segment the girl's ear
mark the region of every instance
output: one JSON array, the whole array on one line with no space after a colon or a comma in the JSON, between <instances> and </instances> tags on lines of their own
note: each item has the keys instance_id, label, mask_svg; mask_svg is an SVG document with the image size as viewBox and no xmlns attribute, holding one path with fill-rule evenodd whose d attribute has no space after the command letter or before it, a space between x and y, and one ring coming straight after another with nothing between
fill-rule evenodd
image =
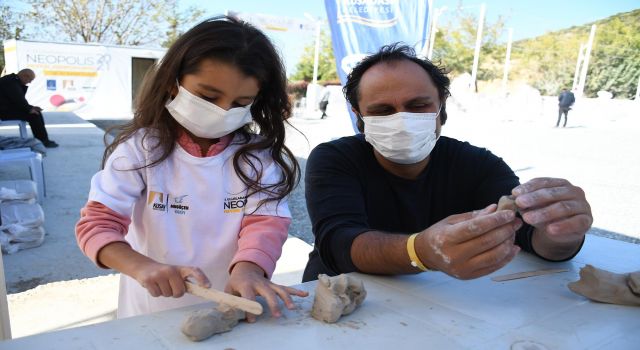
<instances>
[{"instance_id":1,"label":"girl's ear","mask_svg":"<svg viewBox=\"0 0 640 350\"><path fill-rule=\"evenodd\" d=\"M177 85L171 85L173 86L169 89L169 93L172 99L176 97L178 93L178 89Z\"/></svg>"}]
</instances>

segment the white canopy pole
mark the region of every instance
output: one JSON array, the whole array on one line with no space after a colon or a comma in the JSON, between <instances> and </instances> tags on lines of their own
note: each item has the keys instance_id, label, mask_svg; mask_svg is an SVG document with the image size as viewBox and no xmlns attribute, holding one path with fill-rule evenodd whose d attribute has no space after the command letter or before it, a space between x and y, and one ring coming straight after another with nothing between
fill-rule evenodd
<instances>
[{"instance_id":1,"label":"white canopy pole","mask_svg":"<svg viewBox=\"0 0 640 350\"><path fill-rule=\"evenodd\" d=\"M481 6L478 27L476 41L472 71L470 85L469 87L475 90L475 86L478 66L479 61L479 57L482 39L482 32L483 28L486 5L483 3Z\"/></svg>"}]
</instances>

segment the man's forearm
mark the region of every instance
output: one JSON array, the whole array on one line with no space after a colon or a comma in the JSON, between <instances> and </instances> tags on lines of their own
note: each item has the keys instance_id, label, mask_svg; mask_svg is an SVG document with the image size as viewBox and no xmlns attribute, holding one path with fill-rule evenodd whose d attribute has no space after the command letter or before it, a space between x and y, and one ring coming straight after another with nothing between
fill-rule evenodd
<instances>
[{"instance_id":1,"label":"man's forearm","mask_svg":"<svg viewBox=\"0 0 640 350\"><path fill-rule=\"evenodd\" d=\"M401 234L393 234L376 231L368 231L358 236L353 242L351 249L351 256L354 264L360 272L372 274L404 274L421 272L416 268L411 266L406 246L409 235Z\"/></svg>"},{"instance_id":2,"label":"man's forearm","mask_svg":"<svg viewBox=\"0 0 640 350\"><path fill-rule=\"evenodd\" d=\"M548 237L546 233L539 229L534 230L531 240L532 248L537 254L549 260L560 261L570 258L576 254L581 247L584 238L574 241L560 243L560 242L553 241Z\"/></svg>"}]
</instances>

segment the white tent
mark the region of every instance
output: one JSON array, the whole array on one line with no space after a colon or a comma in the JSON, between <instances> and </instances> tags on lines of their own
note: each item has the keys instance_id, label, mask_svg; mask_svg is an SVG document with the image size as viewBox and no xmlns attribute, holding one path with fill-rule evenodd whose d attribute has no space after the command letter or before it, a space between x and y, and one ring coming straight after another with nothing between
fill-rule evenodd
<instances>
[{"instance_id":1,"label":"white tent","mask_svg":"<svg viewBox=\"0 0 640 350\"><path fill-rule=\"evenodd\" d=\"M72 111L85 119L117 119L130 118L132 114L132 101L147 70L164 55L165 49L159 49L93 44L81 44L59 43L13 40L6 40L4 44L6 73L14 73L25 68L31 68L36 74L36 79L31 83L26 96L30 104L41 107L46 111Z\"/></svg>"}]
</instances>

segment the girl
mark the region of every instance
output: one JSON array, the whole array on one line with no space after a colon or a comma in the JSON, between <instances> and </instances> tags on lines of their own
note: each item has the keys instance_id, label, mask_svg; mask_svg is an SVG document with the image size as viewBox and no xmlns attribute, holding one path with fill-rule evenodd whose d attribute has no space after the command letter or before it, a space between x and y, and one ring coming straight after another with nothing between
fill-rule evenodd
<instances>
[{"instance_id":1,"label":"girl","mask_svg":"<svg viewBox=\"0 0 640 350\"><path fill-rule=\"evenodd\" d=\"M199 24L179 38L149 75L138 98L133 120L122 127L121 132L105 150L102 169L93 177L88 202L75 229L80 249L100 267L121 271L118 317L125 317L199 303L206 301L185 293L184 279L189 278L202 286L220 289L251 299L259 295L265 298L273 316L279 317L278 298L289 308L294 308L290 295L307 296L306 292L274 284L269 281L281 252L291 220L286 198L300 178L299 167L292 153L284 144L285 130L284 122L290 115L290 104L285 90L286 80L283 66L273 46L264 34L250 25L229 17L217 17ZM258 134L250 132L252 120ZM248 321L253 322L256 316L248 315Z\"/></svg>"}]
</instances>

